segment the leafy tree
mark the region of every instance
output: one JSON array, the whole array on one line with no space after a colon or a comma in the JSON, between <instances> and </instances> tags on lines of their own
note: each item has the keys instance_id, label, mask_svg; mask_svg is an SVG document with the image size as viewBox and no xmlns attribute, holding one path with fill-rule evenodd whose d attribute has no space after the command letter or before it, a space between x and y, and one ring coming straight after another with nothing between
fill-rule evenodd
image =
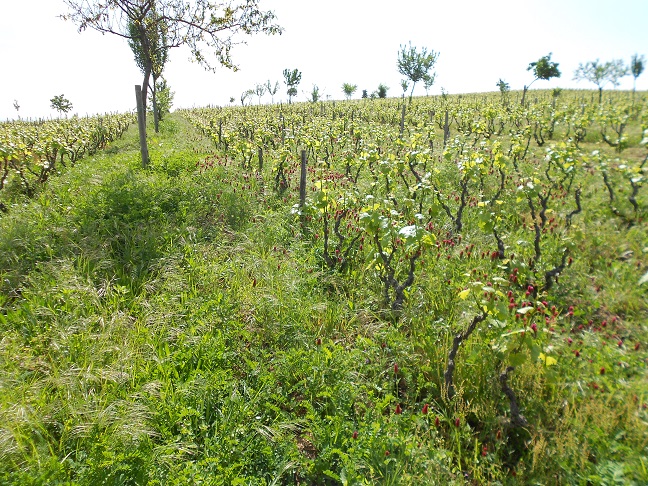
<instances>
[{"instance_id":1,"label":"leafy tree","mask_svg":"<svg viewBox=\"0 0 648 486\"><path fill-rule=\"evenodd\" d=\"M72 103L67 99L62 95L55 96L50 100L51 104L51 108L57 110L60 116L61 113L68 113L73 107Z\"/></svg>"},{"instance_id":2,"label":"leafy tree","mask_svg":"<svg viewBox=\"0 0 648 486\"><path fill-rule=\"evenodd\" d=\"M542 56L537 62L531 62L527 68L527 71L533 71L534 77L533 81L528 86L524 85L523 96L521 102L522 106L524 104L527 91L536 80L548 80L555 77L560 77L561 73L558 68L559 64L555 62L551 62L551 57L552 53L550 53L546 56Z\"/></svg>"},{"instance_id":3,"label":"leafy tree","mask_svg":"<svg viewBox=\"0 0 648 486\"><path fill-rule=\"evenodd\" d=\"M500 78L497 84L496 85L499 89L501 95L502 101L504 104L508 103L508 98L510 90L510 85Z\"/></svg>"},{"instance_id":4,"label":"leafy tree","mask_svg":"<svg viewBox=\"0 0 648 486\"><path fill-rule=\"evenodd\" d=\"M409 82L405 79L402 79L400 83L401 87L403 91L403 99L405 95L409 86Z\"/></svg>"},{"instance_id":5,"label":"leafy tree","mask_svg":"<svg viewBox=\"0 0 648 486\"><path fill-rule=\"evenodd\" d=\"M320 91L320 89L317 85L313 85L310 95L309 101L314 102L315 102L319 101L322 95Z\"/></svg>"},{"instance_id":6,"label":"leafy tree","mask_svg":"<svg viewBox=\"0 0 648 486\"><path fill-rule=\"evenodd\" d=\"M387 86L381 83L378 87L377 90L377 97L383 99L387 97L387 92L389 89Z\"/></svg>"},{"instance_id":7,"label":"leafy tree","mask_svg":"<svg viewBox=\"0 0 648 486\"><path fill-rule=\"evenodd\" d=\"M110 33L134 42L141 48L144 71L144 79L142 85L143 100L145 105L150 76L161 51L180 46L188 46L193 59L208 70L214 71L218 65L237 70L230 55L231 48L240 42L234 37L238 34L250 35L256 33L274 34L281 33L281 28L274 23L275 15L270 11L264 11L259 8L259 0L241 0L237 2L217 3L207 0L64 0L70 11L61 17L78 25L80 32L89 28L104 33ZM164 32L157 45L152 36ZM207 59L210 53L215 57L216 63ZM134 27L134 31L129 28L130 22Z\"/></svg>"},{"instance_id":8,"label":"leafy tree","mask_svg":"<svg viewBox=\"0 0 648 486\"><path fill-rule=\"evenodd\" d=\"M351 100L350 99L353 95L357 89L357 85L355 85L348 83L344 83L342 87L342 89L347 100Z\"/></svg>"},{"instance_id":9,"label":"leafy tree","mask_svg":"<svg viewBox=\"0 0 648 486\"><path fill-rule=\"evenodd\" d=\"M274 95L278 92L280 85L278 81L275 82L274 87L272 84L270 80L269 79L266 83L265 88L266 86L267 91L271 96L271 101L273 105L274 103Z\"/></svg>"},{"instance_id":10,"label":"leafy tree","mask_svg":"<svg viewBox=\"0 0 648 486\"><path fill-rule=\"evenodd\" d=\"M284 83L287 87L287 93L289 97L289 103L291 103L292 97L297 96L297 87L301 80L302 73L296 69L292 70L284 69L283 73L284 79Z\"/></svg>"},{"instance_id":11,"label":"leafy tree","mask_svg":"<svg viewBox=\"0 0 648 486\"><path fill-rule=\"evenodd\" d=\"M134 55L135 61L144 76L149 68L153 79L151 87L153 102L154 126L156 134L159 130L159 110L157 104L157 93L156 89L158 82L168 58L167 36L166 35L167 28L164 22L155 21L157 16L154 6L144 19L144 27L147 33L146 38L149 44L147 49L144 45L139 34L139 26L132 21L128 21L128 28L129 36L128 43ZM150 58L150 65L146 55L147 51Z\"/></svg>"},{"instance_id":12,"label":"leafy tree","mask_svg":"<svg viewBox=\"0 0 648 486\"><path fill-rule=\"evenodd\" d=\"M639 56L638 54L634 54L631 59L630 67L630 71L634 79L633 82L633 97L636 90L636 79L643 73L644 69L645 59L643 55Z\"/></svg>"},{"instance_id":13,"label":"leafy tree","mask_svg":"<svg viewBox=\"0 0 648 486\"><path fill-rule=\"evenodd\" d=\"M365 88L362 92L362 98L364 99L368 98L368 93L366 89Z\"/></svg>"},{"instance_id":14,"label":"leafy tree","mask_svg":"<svg viewBox=\"0 0 648 486\"><path fill-rule=\"evenodd\" d=\"M244 106L247 99L254 95L254 90L250 89L243 91L240 97L240 99L242 106Z\"/></svg>"},{"instance_id":15,"label":"leafy tree","mask_svg":"<svg viewBox=\"0 0 648 486\"><path fill-rule=\"evenodd\" d=\"M170 113L171 108L173 105L173 99L175 94L176 93L172 92L165 79L161 78L156 84L155 91L157 94L157 99L156 103L159 120L162 120L167 113Z\"/></svg>"},{"instance_id":16,"label":"leafy tree","mask_svg":"<svg viewBox=\"0 0 648 486\"><path fill-rule=\"evenodd\" d=\"M265 93L266 91L266 86L263 84L257 84L255 88L255 93L257 96L259 100L258 102L259 104L261 103L261 99Z\"/></svg>"},{"instance_id":17,"label":"leafy tree","mask_svg":"<svg viewBox=\"0 0 648 486\"><path fill-rule=\"evenodd\" d=\"M424 81L431 86L434 81L435 74L428 73L434 66L438 57L439 53L432 51L428 52L426 48L422 48L420 54L410 41L409 47L402 45L398 57L397 63L399 73L403 75L412 82L412 88L409 99L411 101L416 83L420 81Z\"/></svg>"},{"instance_id":18,"label":"leafy tree","mask_svg":"<svg viewBox=\"0 0 648 486\"><path fill-rule=\"evenodd\" d=\"M429 90L432 86L435 80L436 74L436 73L431 74L433 75L425 76L423 80L424 82L424 87L426 92L426 96L428 96L429 92Z\"/></svg>"},{"instance_id":19,"label":"leafy tree","mask_svg":"<svg viewBox=\"0 0 648 486\"><path fill-rule=\"evenodd\" d=\"M588 81L597 85L599 92L599 104L601 103L603 87L610 82L615 87L620 84L619 79L627 74L626 67L621 59L601 63L598 59L595 61L590 61L585 64L580 64L574 74L573 79L577 81L583 80Z\"/></svg>"}]
</instances>

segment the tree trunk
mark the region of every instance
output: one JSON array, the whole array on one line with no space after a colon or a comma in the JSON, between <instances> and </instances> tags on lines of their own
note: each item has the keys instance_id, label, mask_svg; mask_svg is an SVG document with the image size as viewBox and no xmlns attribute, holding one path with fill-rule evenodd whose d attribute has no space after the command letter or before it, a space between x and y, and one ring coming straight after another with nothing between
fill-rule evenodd
<instances>
[{"instance_id":1,"label":"tree trunk","mask_svg":"<svg viewBox=\"0 0 648 486\"><path fill-rule=\"evenodd\" d=\"M151 74L151 67L147 66L145 70L143 83L141 88L142 92L142 101L144 113L143 116L144 122L146 122L146 118L147 96L149 87L149 83Z\"/></svg>"},{"instance_id":2,"label":"tree trunk","mask_svg":"<svg viewBox=\"0 0 648 486\"><path fill-rule=\"evenodd\" d=\"M154 76L153 80L152 101L153 105L154 125L154 127L155 133L159 133L159 114L156 97L157 85L156 79Z\"/></svg>"},{"instance_id":3,"label":"tree trunk","mask_svg":"<svg viewBox=\"0 0 648 486\"><path fill-rule=\"evenodd\" d=\"M521 104L523 107L525 102L525 98L528 88L528 86L524 86L522 100L521 99Z\"/></svg>"}]
</instances>

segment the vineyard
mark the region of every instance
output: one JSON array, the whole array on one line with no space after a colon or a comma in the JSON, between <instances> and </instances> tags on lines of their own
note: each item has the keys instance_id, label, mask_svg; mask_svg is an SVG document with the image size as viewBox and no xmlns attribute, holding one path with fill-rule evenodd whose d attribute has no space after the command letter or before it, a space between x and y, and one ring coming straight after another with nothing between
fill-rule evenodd
<instances>
[{"instance_id":1,"label":"vineyard","mask_svg":"<svg viewBox=\"0 0 648 486\"><path fill-rule=\"evenodd\" d=\"M316 103L179 110L161 124L161 134L149 134L151 165L142 170L130 114L32 124L20 122L0 124L0 369L0 483L15 484L639 484L648 483L648 187L648 99L645 93L609 92L603 98L591 91L532 91L523 106L513 93Z\"/></svg>"}]
</instances>

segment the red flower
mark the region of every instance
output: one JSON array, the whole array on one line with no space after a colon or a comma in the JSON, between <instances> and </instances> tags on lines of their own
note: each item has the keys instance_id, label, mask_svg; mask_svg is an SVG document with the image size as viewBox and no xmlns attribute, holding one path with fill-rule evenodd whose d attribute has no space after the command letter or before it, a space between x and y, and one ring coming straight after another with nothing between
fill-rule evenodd
<instances>
[{"instance_id":1,"label":"red flower","mask_svg":"<svg viewBox=\"0 0 648 486\"><path fill-rule=\"evenodd\" d=\"M395 412L396 415L400 415L402 413L402 409L400 405L401 404L397 404L395 411Z\"/></svg>"},{"instance_id":2,"label":"red flower","mask_svg":"<svg viewBox=\"0 0 648 486\"><path fill-rule=\"evenodd\" d=\"M422 409L422 414L424 414L424 415L428 413L428 411L429 407L427 403L425 404L424 405Z\"/></svg>"},{"instance_id":3,"label":"red flower","mask_svg":"<svg viewBox=\"0 0 648 486\"><path fill-rule=\"evenodd\" d=\"M461 418L457 417L454 422L455 426L458 427L460 426L460 419Z\"/></svg>"},{"instance_id":4,"label":"red flower","mask_svg":"<svg viewBox=\"0 0 648 486\"><path fill-rule=\"evenodd\" d=\"M397 374L398 374L399 368L397 363L395 363L394 366L394 373Z\"/></svg>"},{"instance_id":5,"label":"red flower","mask_svg":"<svg viewBox=\"0 0 648 486\"><path fill-rule=\"evenodd\" d=\"M358 435L358 431L356 430L354 430L352 437L353 439L357 439Z\"/></svg>"},{"instance_id":6,"label":"red flower","mask_svg":"<svg viewBox=\"0 0 648 486\"><path fill-rule=\"evenodd\" d=\"M439 416L435 417L435 426L438 427L439 427L440 423L439 417L437 417Z\"/></svg>"},{"instance_id":7,"label":"red flower","mask_svg":"<svg viewBox=\"0 0 648 486\"><path fill-rule=\"evenodd\" d=\"M600 370L600 373L601 375L605 374L605 369L603 366Z\"/></svg>"}]
</instances>

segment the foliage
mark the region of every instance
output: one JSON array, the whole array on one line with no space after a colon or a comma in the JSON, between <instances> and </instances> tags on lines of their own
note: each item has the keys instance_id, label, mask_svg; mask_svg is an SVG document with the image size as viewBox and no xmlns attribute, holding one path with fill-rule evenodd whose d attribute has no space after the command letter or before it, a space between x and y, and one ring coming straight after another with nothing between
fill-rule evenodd
<instances>
[{"instance_id":1,"label":"foliage","mask_svg":"<svg viewBox=\"0 0 648 486\"><path fill-rule=\"evenodd\" d=\"M387 92L389 89L387 86L381 83L378 87L376 93L378 98L383 99L387 98Z\"/></svg>"},{"instance_id":2,"label":"foliage","mask_svg":"<svg viewBox=\"0 0 648 486\"><path fill-rule=\"evenodd\" d=\"M501 105L499 93L414 99L400 129L401 99L308 104L175 110L152 138L150 168L139 167L135 129L49 181L33 199L8 198L0 229L0 484L645 484L647 319L646 266L646 97L618 91L601 107L589 102L594 93L564 90L558 99L543 90L527 107ZM66 134L31 131L16 122L0 126L0 157L15 158L31 139L33 148ZM306 203L299 207L300 150L308 151Z\"/></svg>"},{"instance_id":3,"label":"foliage","mask_svg":"<svg viewBox=\"0 0 648 486\"><path fill-rule=\"evenodd\" d=\"M63 113L67 113L72 110L73 106L71 102L67 99L62 95L55 96L50 100L51 104L51 108L57 110L59 114Z\"/></svg>"},{"instance_id":4,"label":"foliage","mask_svg":"<svg viewBox=\"0 0 648 486\"><path fill-rule=\"evenodd\" d=\"M289 97L289 102L290 104L292 99L297 93L297 87L301 81L302 73L296 69L292 70L284 69L283 73L284 79L284 83L287 87L287 93Z\"/></svg>"},{"instance_id":5,"label":"foliage","mask_svg":"<svg viewBox=\"0 0 648 486\"><path fill-rule=\"evenodd\" d=\"M270 11L264 11L259 8L259 0L246 0L233 4L219 4L206 0L187 1L183 0L143 0L135 3L129 0L64 0L70 10L61 17L78 25L80 31L91 29L125 38L134 46L136 58L144 64L145 72L142 88L145 106L149 82L149 75L155 69L162 69L169 48L188 46L193 60L212 71L219 65L237 70L230 55L231 49L238 41L235 36L242 34L249 35L257 33L274 34L281 33L281 28L274 23L275 15ZM216 64L209 60L210 53L215 58Z\"/></svg>"},{"instance_id":6,"label":"foliage","mask_svg":"<svg viewBox=\"0 0 648 486\"><path fill-rule=\"evenodd\" d=\"M162 120L166 114L169 114L173 105L173 101L175 93L171 90L167 83L166 79L163 78L157 82L156 87L156 100L159 119Z\"/></svg>"},{"instance_id":7,"label":"foliage","mask_svg":"<svg viewBox=\"0 0 648 486\"><path fill-rule=\"evenodd\" d=\"M521 104L524 105L526 95L527 91L534 82L538 80L548 80L555 77L560 77L561 73L558 68L559 64L555 62L551 62L551 57L552 53L550 53L546 56L542 56L538 61L531 62L527 68L527 71L533 71L534 79L528 86L524 86L523 94Z\"/></svg>"},{"instance_id":8,"label":"foliage","mask_svg":"<svg viewBox=\"0 0 648 486\"><path fill-rule=\"evenodd\" d=\"M357 89L357 85L352 84L348 83L344 83L342 86L343 93L348 101L353 95Z\"/></svg>"},{"instance_id":9,"label":"foliage","mask_svg":"<svg viewBox=\"0 0 648 486\"><path fill-rule=\"evenodd\" d=\"M422 48L421 52L417 52L417 48L413 46L410 41L409 46L401 45L400 50L398 54L397 65L399 73L412 82L412 90L410 93L410 104L411 102L414 88L417 82L424 81L428 89L434 82L435 73L430 74L430 70L434 67L440 53L433 51L428 52L426 47Z\"/></svg>"},{"instance_id":10,"label":"foliage","mask_svg":"<svg viewBox=\"0 0 648 486\"><path fill-rule=\"evenodd\" d=\"M590 61L584 64L580 64L574 73L573 79L579 81L584 80L596 84L599 90L599 103L601 103L603 87L609 83L616 87L619 85L619 79L627 74L627 70L624 64L623 60L619 59L602 63L597 59L596 61Z\"/></svg>"}]
</instances>

